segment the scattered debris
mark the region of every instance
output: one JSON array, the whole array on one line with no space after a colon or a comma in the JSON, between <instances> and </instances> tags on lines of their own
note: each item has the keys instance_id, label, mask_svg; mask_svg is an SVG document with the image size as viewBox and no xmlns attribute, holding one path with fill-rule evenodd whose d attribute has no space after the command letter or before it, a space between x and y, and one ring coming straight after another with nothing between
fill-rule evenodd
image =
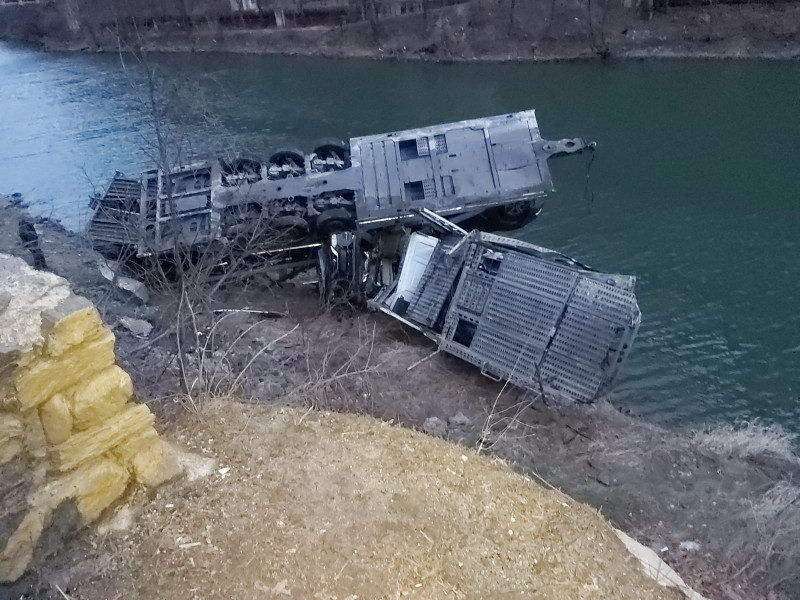
<instances>
[{"instance_id":1,"label":"scattered debris","mask_svg":"<svg viewBox=\"0 0 800 600\"><path fill-rule=\"evenodd\" d=\"M680 549L689 552L699 551L700 547L700 543L693 541L682 541L679 546Z\"/></svg>"},{"instance_id":2,"label":"scattered debris","mask_svg":"<svg viewBox=\"0 0 800 600\"><path fill-rule=\"evenodd\" d=\"M100 259L97 263L101 275L107 280L122 290L132 294L144 303L149 302L149 292L144 283L131 278L119 275L117 271L107 261Z\"/></svg>"},{"instance_id":3,"label":"scattered debris","mask_svg":"<svg viewBox=\"0 0 800 600\"><path fill-rule=\"evenodd\" d=\"M138 337L147 338L154 327L147 321L130 317L124 316L119 318L119 323L125 328Z\"/></svg>"},{"instance_id":4,"label":"scattered debris","mask_svg":"<svg viewBox=\"0 0 800 600\"><path fill-rule=\"evenodd\" d=\"M661 586L675 588L684 594L687 600L708 600L688 586L678 574L662 560L658 556L654 551L646 547L618 529L613 530L630 553L639 560L643 572Z\"/></svg>"}]
</instances>

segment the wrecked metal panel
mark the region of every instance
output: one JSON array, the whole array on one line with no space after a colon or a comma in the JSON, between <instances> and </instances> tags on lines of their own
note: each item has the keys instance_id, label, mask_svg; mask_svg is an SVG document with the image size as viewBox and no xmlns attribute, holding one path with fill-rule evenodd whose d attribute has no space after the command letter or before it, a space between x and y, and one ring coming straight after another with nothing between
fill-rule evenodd
<instances>
[{"instance_id":1,"label":"wrecked metal panel","mask_svg":"<svg viewBox=\"0 0 800 600\"><path fill-rule=\"evenodd\" d=\"M117 174L113 178L104 194L94 198L92 202L96 209L88 229L88 235L94 244L135 244L138 240L140 213L140 204L141 188L140 181Z\"/></svg>"},{"instance_id":2,"label":"wrecked metal panel","mask_svg":"<svg viewBox=\"0 0 800 600\"><path fill-rule=\"evenodd\" d=\"M467 236L449 235L440 239L432 255L428 244L424 258L425 271L412 292L413 284L404 286L404 301L384 303L379 308L408 322L439 342L439 348L479 367L486 375L551 395L589 402L608 392L631 347L640 322L640 313L633 290L635 279L628 276L598 273L556 252L512 239L475 231ZM411 243L403 258L402 269L418 258L418 245Z\"/></svg>"},{"instance_id":3,"label":"wrecked metal panel","mask_svg":"<svg viewBox=\"0 0 800 600\"><path fill-rule=\"evenodd\" d=\"M432 328L436 325L451 296L456 279L460 271L460 259L448 256L448 252L457 242L458 238L448 237L439 241L427 266L416 292L412 294L406 313L407 318L425 327Z\"/></svg>"},{"instance_id":4,"label":"wrecked metal panel","mask_svg":"<svg viewBox=\"0 0 800 600\"><path fill-rule=\"evenodd\" d=\"M583 401L591 401L607 391L630 347L640 322L640 314L633 292L596 280L604 276L513 251L499 252L473 241L457 289L450 305L442 338L442 349L457 354L490 374L530 388ZM475 281L482 281L482 294L486 295L483 311L476 317Z\"/></svg>"}]
</instances>

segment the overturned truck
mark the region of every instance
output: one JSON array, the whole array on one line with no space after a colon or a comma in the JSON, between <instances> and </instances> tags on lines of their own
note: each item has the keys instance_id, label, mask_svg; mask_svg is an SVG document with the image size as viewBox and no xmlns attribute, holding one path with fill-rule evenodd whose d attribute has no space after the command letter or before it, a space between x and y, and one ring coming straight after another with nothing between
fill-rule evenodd
<instances>
[{"instance_id":1,"label":"overturned truck","mask_svg":"<svg viewBox=\"0 0 800 600\"><path fill-rule=\"evenodd\" d=\"M578 138L555 141L542 140L533 110L511 114L351 139L348 143L336 140L323 140L308 154L296 149L279 149L265 162L245 158L209 160L169 170L155 169L131 177L117 172L106 192L92 199L93 214L87 233L98 250L133 248L139 256L167 253L177 246L199 248L219 241L236 247L262 240L266 249L277 237L295 244L322 243L329 235L345 231L374 231L399 222L409 225L421 224L413 210L427 208L457 223L473 219L475 225L488 230L514 230L532 220L538 212L537 202L553 189L547 161L553 156L578 152L593 146Z\"/></svg>"},{"instance_id":2,"label":"overturned truck","mask_svg":"<svg viewBox=\"0 0 800 600\"><path fill-rule=\"evenodd\" d=\"M167 171L155 169L132 178L117 173L105 193L93 199L95 212L87 231L96 248L158 257L180 248L193 251L214 245L264 256L266 262L301 257L304 268L315 263L321 298L356 297L425 334L443 350L479 367L485 375L552 396L590 402L608 392L632 346L641 318L634 293L635 277L597 272L555 251L483 231L513 230L525 225L539 214L539 201L553 189L547 161L551 157L595 148L580 138L552 141L542 140L533 110L500 116L351 139L349 143L332 140L321 143L309 154L289 149L275 151L267 162L245 159L208 161ZM221 262L223 270L239 262Z\"/></svg>"}]
</instances>

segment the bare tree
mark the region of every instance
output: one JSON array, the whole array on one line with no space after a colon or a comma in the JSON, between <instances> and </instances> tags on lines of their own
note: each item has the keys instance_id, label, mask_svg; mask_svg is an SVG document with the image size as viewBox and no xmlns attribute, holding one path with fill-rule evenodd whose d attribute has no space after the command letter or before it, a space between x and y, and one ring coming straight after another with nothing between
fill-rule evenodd
<instances>
[{"instance_id":1,"label":"bare tree","mask_svg":"<svg viewBox=\"0 0 800 600\"><path fill-rule=\"evenodd\" d=\"M119 58L146 126L142 134L142 148L158 172L160 203L169 213L169 220L158 219L163 214L156 208L157 221L161 222L160 246L145 247L143 254L153 257L137 265L136 275L164 299L172 314L172 331L183 391L193 403L196 392L205 388L199 382L203 374L195 354L208 346L203 343L205 315L211 315L215 296L225 283L259 275L270 281L279 276L276 265L287 254L265 252L265 248L276 248L285 244L292 232L278 228L256 202L226 209L220 217L221 238L200 248L187 235L181 222L183 189L176 187L181 177L193 177L194 167L186 165L198 154L192 144L197 129L219 131L219 125L204 99L204 88L198 81L176 76L166 70L145 52L135 21L131 23L132 35L125 41L119 37ZM138 242L145 246L156 241L147 234L142 223ZM122 261L131 257L131 249L117 258ZM237 157L231 156L224 160L233 164ZM170 241L165 253L164 238Z\"/></svg>"}]
</instances>

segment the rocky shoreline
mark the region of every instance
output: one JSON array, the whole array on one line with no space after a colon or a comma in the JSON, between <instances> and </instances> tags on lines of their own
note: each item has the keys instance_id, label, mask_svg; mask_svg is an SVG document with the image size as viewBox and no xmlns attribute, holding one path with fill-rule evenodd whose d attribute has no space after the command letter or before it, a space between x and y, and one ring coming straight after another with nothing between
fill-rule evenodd
<instances>
[{"instance_id":1,"label":"rocky shoreline","mask_svg":"<svg viewBox=\"0 0 800 600\"><path fill-rule=\"evenodd\" d=\"M321 308L312 284L302 278L277 286L266 278L253 277L243 284L226 284L197 317L199 330L212 331L214 340L207 359L206 370L213 370L218 391L224 391L232 374L242 395L257 404L286 403L369 414L507 458L516 470L544 480L601 511L612 523L658 553L694 588L711 599L774 599L798 589L794 536L800 513L800 461L790 436L757 427L698 432L683 428L665 429L618 410L607 400L593 405L564 405L534 401L522 390L506 390L456 359L436 354L426 339L387 318L349 307L333 312ZM110 285L98 270L99 257L80 237L45 219L32 221L49 270L69 280L75 291L93 301L117 337L117 360L131 374L139 400L147 403L162 424L179 423L185 415L170 312L173 300L165 290L153 292L147 302ZM34 258L19 238L19 220L27 217L19 201L0 196L0 252L16 255L32 263ZM268 352L255 353L276 339Z\"/></svg>"}]
</instances>

